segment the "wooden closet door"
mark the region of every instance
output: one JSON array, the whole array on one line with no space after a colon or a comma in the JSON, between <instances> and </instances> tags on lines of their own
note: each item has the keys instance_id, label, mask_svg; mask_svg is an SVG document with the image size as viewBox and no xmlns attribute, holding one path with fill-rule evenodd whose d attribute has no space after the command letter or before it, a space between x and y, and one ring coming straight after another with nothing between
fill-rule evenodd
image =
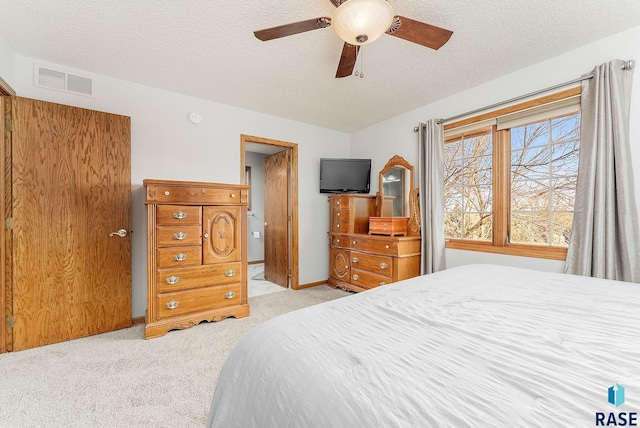
<instances>
[{"instance_id":1,"label":"wooden closet door","mask_svg":"<svg viewBox=\"0 0 640 428\"><path fill-rule=\"evenodd\" d=\"M130 191L131 187L130 156L130 118L106 113L23 98L12 98L13 129L12 136L12 214L14 219L12 259L13 313L13 350L20 350L123 328L131 325ZM127 232L126 236L109 235L121 229Z\"/></svg>"}]
</instances>

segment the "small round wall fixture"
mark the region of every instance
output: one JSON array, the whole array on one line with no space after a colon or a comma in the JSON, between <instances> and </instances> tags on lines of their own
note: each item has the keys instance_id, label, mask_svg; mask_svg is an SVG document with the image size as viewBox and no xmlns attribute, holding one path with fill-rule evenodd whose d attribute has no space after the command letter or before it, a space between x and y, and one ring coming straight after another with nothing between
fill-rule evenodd
<instances>
[{"instance_id":1,"label":"small round wall fixture","mask_svg":"<svg viewBox=\"0 0 640 428\"><path fill-rule=\"evenodd\" d=\"M202 119L201 115L197 112L191 112L189 115L189 121L194 124L200 124L202 120Z\"/></svg>"}]
</instances>

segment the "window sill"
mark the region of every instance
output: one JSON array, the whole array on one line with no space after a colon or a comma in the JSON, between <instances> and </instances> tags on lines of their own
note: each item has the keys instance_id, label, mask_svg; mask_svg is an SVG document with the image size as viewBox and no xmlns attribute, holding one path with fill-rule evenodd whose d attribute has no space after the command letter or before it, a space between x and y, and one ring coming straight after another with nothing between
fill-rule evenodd
<instances>
[{"instance_id":1,"label":"window sill","mask_svg":"<svg viewBox=\"0 0 640 428\"><path fill-rule=\"evenodd\" d=\"M501 247L495 246L490 242L473 242L461 240L447 240L444 248L471 251L476 251L499 254L527 257L549 259L566 261L567 248L535 245L519 244L507 244Z\"/></svg>"}]
</instances>

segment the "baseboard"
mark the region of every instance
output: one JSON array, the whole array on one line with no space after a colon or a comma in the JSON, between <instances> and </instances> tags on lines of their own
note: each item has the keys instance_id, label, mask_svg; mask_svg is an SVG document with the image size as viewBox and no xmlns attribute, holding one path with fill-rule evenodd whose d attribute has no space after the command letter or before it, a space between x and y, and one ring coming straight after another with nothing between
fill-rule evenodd
<instances>
[{"instance_id":1,"label":"baseboard","mask_svg":"<svg viewBox=\"0 0 640 428\"><path fill-rule=\"evenodd\" d=\"M297 290L309 288L327 284L327 282L325 279L324 281L320 281L309 283L303 284L299 284L297 288L295 289Z\"/></svg>"},{"instance_id":2,"label":"baseboard","mask_svg":"<svg viewBox=\"0 0 640 428\"><path fill-rule=\"evenodd\" d=\"M142 316L138 317L133 317L132 320L132 325L140 324L144 324L145 322L145 316Z\"/></svg>"},{"instance_id":3,"label":"baseboard","mask_svg":"<svg viewBox=\"0 0 640 428\"><path fill-rule=\"evenodd\" d=\"M250 265L255 264L259 264L264 263L264 260L260 260L256 261L249 261L248 264Z\"/></svg>"}]
</instances>

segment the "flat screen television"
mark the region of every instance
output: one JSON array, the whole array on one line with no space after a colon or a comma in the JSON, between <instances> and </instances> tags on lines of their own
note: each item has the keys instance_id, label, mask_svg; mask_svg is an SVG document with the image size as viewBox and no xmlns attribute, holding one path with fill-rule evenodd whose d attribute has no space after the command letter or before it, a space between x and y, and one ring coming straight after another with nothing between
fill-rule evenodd
<instances>
[{"instance_id":1,"label":"flat screen television","mask_svg":"<svg viewBox=\"0 0 640 428\"><path fill-rule=\"evenodd\" d=\"M371 164L371 159L331 158L322 158L320 161L320 193L369 193L370 186Z\"/></svg>"}]
</instances>

